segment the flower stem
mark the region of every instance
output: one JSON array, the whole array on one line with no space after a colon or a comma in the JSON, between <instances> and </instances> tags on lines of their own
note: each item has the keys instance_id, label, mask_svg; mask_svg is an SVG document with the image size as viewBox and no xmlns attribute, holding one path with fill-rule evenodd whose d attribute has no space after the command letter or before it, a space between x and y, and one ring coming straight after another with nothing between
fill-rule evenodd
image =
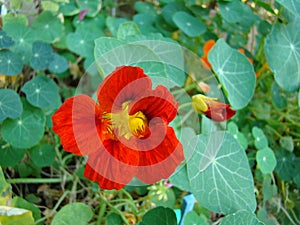
<instances>
[{"instance_id":1,"label":"flower stem","mask_svg":"<svg viewBox=\"0 0 300 225\"><path fill-rule=\"evenodd\" d=\"M11 184L21 184L38 183L60 183L65 179L61 178L14 178L12 179L7 179L6 181ZM69 177L66 177L65 181L72 181L73 179L73 177L71 176L67 176Z\"/></svg>"}]
</instances>

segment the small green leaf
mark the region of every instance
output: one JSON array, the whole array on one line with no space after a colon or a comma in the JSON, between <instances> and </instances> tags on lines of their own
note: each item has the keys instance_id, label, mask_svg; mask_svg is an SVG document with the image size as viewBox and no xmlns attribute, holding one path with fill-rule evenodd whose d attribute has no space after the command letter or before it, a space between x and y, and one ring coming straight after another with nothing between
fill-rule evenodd
<instances>
[{"instance_id":1,"label":"small green leaf","mask_svg":"<svg viewBox=\"0 0 300 225\"><path fill-rule=\"evenodd\" d=\"M264 149L268 147L268 140L265 135L262 129L261 129L257 127L253 127L252 130L253 137L255 138L254 143L256 148L259 149Z\"/></svg>"},{"instance_id":2,"label":"small green leaf","mask_svg":"<svg viewBox=\"0 0 300 225\"><path fill-rule=\"evenodd\" d=\"M285 181L291 181L299 172L299 171L296 167L297 158L296 157L294 154L287 151L283 149L280 149L275 152L275 153L277 161L277 166L276 164L275 172L277 172L280 178L281 179Z\"/></svg>"},{"instance_id":3,"label":"small green leaf","mask_svg":"<svg viewBox=\"0 0 300 225\"><path fill-rule=\"evenodd\" d=\"M0 122L7 118L15 119L21 115L22 111L23 110L21 101L19 96L14 90L8 89L0 89Z\"/></svg>"},{"instance_id":4,"label":"small green leaf","mask_svg":"<svg viewBox=\"0 0 300 225\"><path fill-rule=\"evenodd\" d=\"M16 54L8 50L1 50L0 53L0 74L11 76L17 75L18 74L22 71L23 65L21 58Z\"/></svg>"},{"instance_id":5,"label":"small green leaf","mask_svg":"<svg viewBox=\"0 0 300 225\"><path fill-rule=\"evenodd\" d=\"M263 191L263 200L264 202L269 200L273 198L277 193L277 188L276 184L273 184L272 181L270 174L269 176L265 176L263 183L262 189Z\"/></svg>"},{"instance_id":6,"label":"small green leaf","mask_svg":"<svg viewBox=\"0 0 300 225\"><path fill-rule=\"evenodd\" d=\"M32 26L33 30L38 38L40 40L44 42L51 43L62 36L63 32L63 26L60 20L49 11L44 11L35 19Z\"/></svg>"},{"instance_id":7,"label":"small green leaf","mask_svg":"<svg viewBox=\"0 0 300 225\"><path fill-rule=\"evenodd\" d=\"M186 8L184 3L182 2L170 2L162 8L162 15L164 19L167 23L173 27L176 27L176 25L173 20L173 15L178 12L181 11L183 11L189 13L189 10Z\"/></svg>"},{"instance_id":8,"label":"small green leaf","mask_svg":"<svg viewBox=\"0 0 300 225\"><path fill-rule=\"evenodd\" d=\"M280 146L289 151L289 152L293 152L294 148L294 144L293 139L291 136L283 136L285 137L281 137L280 140Z\"/></svg>"},{"instance_id":9,"label":"small green leaf","mask_svg":"<svg viewBox=\"0 0 300 225\"><path fill-rule=\"evenodd\" d=\"M263 225L265 224L259 221L254 213L245 210L241 210L239 211L238 211L229 215L228 215L222 220L221 225Z\"/></svg>"},{"instance_id":10,"label":"small green leaf","mask_svg":"<svg viewBox=\"0 0 300 225\"><path fill-rule=\"evenodd\" d=\"M93 212L88 205L86 205L82 203L72 203L66 205L56 214L51 223L51 225L63 225L61 224L68 225L75 225L73 224L80 225L86 225L90 221L93 216Z\"/></svg>"},{"instance_id":11,"label":"small green leaf","mask_svg":"<svg viewBox=\"0 0 300 225\"><path fill-rule=\"evenodd\" d=\"M30 60L30 64L33 69L38 70L45 70L52 61L54 57L52 47L48 44L47 44L43 42L37 41L33 43L32 48L32 56Z\"/></svg>"},{"instance_id":12,"label":"small green leaf","mask_svg":"<svg viewBox=\"0 0 300 225\"><path fill-rule=\"evenodd\" d=\"M0 31L0 49L3 48L9 48L15 44L13 43L15 43L11 37L7 35L5 31L1 30Z\"/></svg>"},{"instance_id":13,"label":"small green leaf","mask_svg":"<svg viewBox=\"0 0 300 225\"><path fill-rule=\"evenodd\" d=\"M229 134L222 131L212 132L209 136L202 134L192 139L190 143L195 149L193 156L188 162L188 173L193 193L196 199L206 208L215 212L218 212L226 214L236 212L237 210L244 209L253 212L256 208L256 201L254 193L254 186L253 179L246 154L237 141Z\"/></svg>"},{"instance_id":14,"label":"small green leaf","mask_svg":"<svg viewBox=\"0 0 300 225\"><path fill-rule=\"evenodd\" d=\"M55 156L56 156L54 148L49 144L42 144L44 145L39 145L35 147L30 150L30 156L35 165L39 167L42 167L51 165L55 160Z\"/></svg>"},{"instance_id":15,"label":"small green leaf","mask_svg":"<svg viewBox=\"0 0 300 225\"><path fill-rule=\"evenodd\" d=\"M9 145L2 141L1 142L2 148L0 151L0 166L4 167L8 167L8 166L12 167L16 165L24 156L27 150L28 149L22 149L13 147Z\"/></svg>"},{"instance_id":16,"label":"small green leaf","mask_svg":"<svg viewBox=\"0 0 300 225\"><path fill-rule=\"evenodd\" d=\"M141 14L145 14L150 16L150 17L154 18L156 15L157 14L155 9L152 4L145 2L138 1L134 3L134 7L137 12Z\"/></svg>"},{"instance_id":17,"label":"small green leaf","mask_svg":"<svg viewBox=\"0 0 300 225\"><path fill-rule=\"evenodd\" d=\"M172 225L177 225L177 220L174 211L168 208L160 207L156 207L156 208L149 210L144 216L142 220L142 225L151 225L155 224Z\"/></svg>"},{"instance_id":18,"label":"small green leaf","mask_svg":"<svg viewBox=\"0 0 300 225\"><path fill-rule=\"evenodd\" d=\"M225 90L228 94L228 99L233 108L237 109L241 109L245 107L249 102L254 94L255 86L256 79L253 67L248 60L247 57L240 53L236 50L227 45L223 39L220 39L209 52L208 59L212 66L219 79Z\"/></svg>"},{"instance_id":19,"label":"small green leaf","mask_svg":"<svg viewBox=\"0 0 300 225\"><path fill-rule=\"evenodd\" d=\"M61 73L65 72L68 68L68 63L66 59L62 56L56 53L54 53L54 57L53 61L49 64L48 69L49 67L50 72L55 73Z\"/></svg>"},{"instance_id":20,"label":"small green leaf","mask_svg":"<svg viewBox=\"0 0 300 225\"><path fill-rule=\"evenodd\" d=\"M270 148L267 147L267 148L260 150L256 153L256 160L258 164L259 169L260 169L263 174L268 174L272 173L276 166L276 160L275 156L273 152Z\"/></svg>"},{"instance_id":21,"label":"small green leaf","mask_svg":"<svg viewBox=\"0 0 300 225\"><path fill-rule=\"evenodd\" d=\"M123 22L119 27L117 33L117 38L121 40L125 40L127 36L138 35L141 33L136 23L132 22Z\"/></svg>"},{"instance_id":22,"label":"small green leaf","mask_svg":"<svg viewBox=\"0 0 300 225\"><path fill-rule=\"evenodd\" d=\"M15 225L34 225L34 220L32 216L32 212L24 209L16 208L5 206L0 206L0 224L7 225L5 224L10 225L10 224Z\"/></svg>"},{"instance_id":23,"label":"small green leaf","mask_svg":"<svg viewBox=\"0 0 300 225\"><path fill-rule=\"evenodd\" d=\"M246 150L248 146L248 142L247 139L243 133L239 132L238 127L234 122L230 122L228 125L228 130L239 143L243 148L245 150Z\"/></svg>"},{"instance_id":24,"label":"small green leaf","mask_svg":"<svg viewBox=\"0 0 300 225\"><path fill-rule=\"evenodd\" d=\"M26 101L22 101L23 105L23 111L20 117L16 119L7 119L2 123L1 134L4 140L10 144L14 147L19 148L29 148L33 146L38 143L43 136L44 132L45 118L43 111L30 105Z\"/></svg>"},{"instance_id":25,"label":"small green leaf","mask_svg":"<svg viewBox=\"0 0 300 225\"><path fill-rule=\"evenodd\" d=\"M60 98L58 91L58 88L55 82L51 79L45 76L41 75L25 83L21 90L26 94L26 99L27 97L28 102L34 106L42 108L47 107L48 107L55 101Z\"/></svg>"},{"instance_id":26,"label":"small green leaf","mask_svg":"<svg viewBox=\"0 0 300 225\"><path fill-rule=\"evenodd\" d=\"M55 2L46 0L45 0L41 2L42 7L44 11L50 11L54 13L56 13L59 9L59 4Z\"/></svg>"},{"instance_id":27,"label":"small green leaf","mask_svg":"<svg viewBox=\"0 0 300 225\"><path fill-rule=\"evenodd\" d=\"M300 19L295 18L295 20L291 22L286 25L284 24L278 23L273 26L272 32L268 35L266 39L264 48L267 60L271 70L274 72L276 81L281 87L287 91L297 91L300 86L300 64L298 63L300 60Z\"/></svg>"},{"instance_id":28,"label":"small green leaf","mask_svg":"<svg viewBox=\"0 0 300 225\"><path fill-rule=\"evenodd\" d=\"M182 12L176 12L173 16L173 20L177 27L190 37L196 37L204 33L206 30L205 24L199 19L185 12L181 11Z\"/></svg>"}]
</instances>

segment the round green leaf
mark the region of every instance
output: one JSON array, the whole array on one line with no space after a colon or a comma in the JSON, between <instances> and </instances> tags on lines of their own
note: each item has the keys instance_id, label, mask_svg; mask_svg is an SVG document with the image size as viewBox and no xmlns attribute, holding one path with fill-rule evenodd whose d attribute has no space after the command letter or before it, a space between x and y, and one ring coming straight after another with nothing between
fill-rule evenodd
<instances>
[{"instance_id":1,"label":"round green leaf","mask_svg":"<svg viewBox=\"0 0 300 225\"><path fill-rule=\"evenodd\" d=\"M50 43L61 37L63 33L63 26L60 20L49 11L43 11L34 21L32 27L38 38L40 40L44 42Z\"/></svg>"},{"instance_id":2,"label":"round green leaf","mask_svg":"<svg viewBox=\"0 0 300 225\"><path fill-rule=\"evenodd\" d=\"M96 33L98 32L91 32L84 29L77 29L75 33L69 33L67 36L67 45L70 50L84 57L91 57L94 51L94 39L97 37L102 36Z\"/></svg>"},{"instance_id":3,"label":"round green leaf","mask_svg":"<svg viewBox=\"0 0 300 225\"><path fill-rule=\"evenodd\" d=\"M109 214L106 219L107 223L107 225L123 225L123 221L121 217L119 217L121 216L117 214L113 212Z\"/></svg>"},{"instance_id":4,"label":"round green leaf","mask_svg":"<svg viewBox=\"0 0 300 225\"><path fill-rule=\"evenodd\" d=\"M125 40L126 38L127 37L133 35L139 35L141 33L136 23L132 22L125 22L121 24L120 25L117 32L117 38L121 40Z\"/></svg>"},{"instance_id":5,"label":"round green leaf","mask_svg":"<svg viewBox=\"0 0 300 225\"><path fill-rule=\"evenodd\" d=\"M21 101L19 96L14 90L8 89L0 89L0 122L7 118L15 119L21 115L22 111L23 110Z\"/></svg>"},{"instance_id":6,"label":"round green leaf","mask_svg":"<svg viewBox=\"0 0 300 225\"><path fill-rule=\"evenodd\" d=\"M264 176L263 187L262 185L263 195L263 200L264 202L273 198L277 193L277 188L276 183L275 185L272 181L272 179L270 175L268 176Z\"/></svg>"},{"instance_id":7,"label":"round green leaf","mask_svg":"<svg viewBox=\"0 0 300 225\"><path fill-rule=\"evenodd\" d=\"M154 5L150 5L152 4L145 2L137 1L134 3L134 7L135 9L138 13L148 15L152 17L153 19L156 15L156 11L153 6Z\"/></svg>"},{"instance_id":8,"label":"round green leaf","mask_svg":"<svg viewBox=\"0 0 300 225\"><path fill-rule=\"evenodd\" d=\"M283 136L285 137L281 137L280 140L280 146L285 149L291 152L293 152L294 148L294 142L292 137L290 136Z\"/></svg>"},{"instance_id":9,"label":"round green leaf","mask_svg":"<svg viewBox=\"0 0 300 225\"><path fill-rule=\"evenodd\" d=\"M222 220L221 225L264 225L264 223L260 222L257 218L255 214L251 212L243 210L242 210L235 213L228 215Z\"/></svg>"},{"instance_id":10,"label":"round green leaf","mask_svg":"<svg viewBox=\"0 0 300 225\"><path fill-rule=\"evenodd\" d=\"M173 20L177 27L190 37L196 37L202 34L206 31L206 28L203 22L199 19L185 12L181 11L180 12L176 12L173 16Z\"/></svg>"},{"instance_id":11,"label":"round green leaf","mask_svg":"<svg viewBox=\"0 0 300 225\"><path fill-rule=\"evenodd\" d=\"M6 143L2 141L1 140L2 149L0 149L0 166L4 167L8 167L8 166L12 167L14 166L23 158L26 151L26 149L23 149L15 148L9 145L5 145Z\"/></svg>"},{"instance_id":12,"label":"round green leaf","mask_svg":"<svg viewBox=\"0 0 300 225\"><path fill-rule=\"evenodd\" d=\"M43 136L44 132L45 118L43 111L37 108L31 106L25 101L23 101L23 111L20 117L16 119L7 119L2 123L1 134L4 140L10 144L14 147L19 148L29 148L33 146L39 142Z\"/></svg>"},{"instance_id":13,"label":"round green leaf","mask_svg":"<svg viewBox=\"0 0 300 225\"><path fill-rule=\"evenodd\" d=\"M228 99L233 108L238 109L244 108L249 102L254 94L255 86L256 79L253 67L248 60L247 57L240 53L236 50L227 45L223 39L220 39L209 52L208 59L212 66L219 79L225 90L228 94Z\"/></svg>"},{"instance_id":14,"label":"round green leaf","mask_svg":"<svg viewBox=\"0 0 300 225\"><path fill-rule=\"evenodd\" d=\"M53 102L60 98L58 91L58 88L55 82L46 76L40 75L29 81L25 83L21 90L26 94L26 97L29 103L37 107L43 108L52 105Z\"/></svg>"},{"instance_id":15,"label":"round green leaf","mask_svg":"<svg viewBox=\"0 0 300 225\"><path fill-rule=\"evenodd\" d=\"M8 50L1 50L0 53L0 74L11 76L17 75L18 74L22 71L23 65L21 58L16 54Z\"/></svg>"},{"instance_id":16,"label":"round green leaf","mask_svg":"<svg viewBox=\"0 0 300 225\"><path fill-rule=\"evenodd\" d=\"M177 225L177 221L176 216L173 210L166 208L160 206L149 211L145 214L142 220L142 225L151 225L155 224L172 225Z\"/></svg>"},{"instance_id":17,"label":"round green leaf","mask_svg":"<svg viewBox=\"0 0 300 225\"><path fill-rule=\"evenodd\" d=\"M252 133L255 139L254 142L255 147L258 149L264 149L268 147L268 140L264 134L263 130L257 127L253 127L252 129Z\"/></svg>"},{"instance_id":18,"label":"round green leaf","mask_svg":"<svg viewBox=\"0 0 300 225\"><path fill-rule=\"evenodd\" d=\"M68 225L75 225L73 224L80 225L86 225L90 221L93 216L93 213L89 206L86 205L82 203L70 203L72 204L68 204L65 206L56 214L51 223L51 225L63 225L61 224Z\"/></svg>"},{"instance_id":19,"label":"round green leaf","mask_svg":"<svg viewBox=\"0 0 300 225\"><path fill-rule=\"evenodd\" d=\"M55 160L55 151L53 147L49 144L42 144L44 145L39 145L30 150L30 155L32 160L36 166L41 167L48 166L52 164Z\"/></svg>"},{"instance_id":20,"label":"round green leaf","mask_svg":"<svg viewBox=\"0 0 300 225\"><path fill-rule=\"evenodd\" d=\"M54 58L52 62L50 63L48 69L49 67L50 72L55 73L61 73L65 72L68 68L68 63L66 59L62 56L56 53L54 53Z\"/></svg>"},{"instance_id":21,"label":"round green leaf","mask_svg":"<svg viewBox=\"0 0 300 225\"><path fill-rule=\"evenodd\" d=\"M258 151L256 155L256 160L258 164L259 169L261 170L263 174L268 174L272 173L276 165L276 160L275 156L273 152L270 148L266 147L268 148L263 149Z\"/></svg>"},{"instance_id":22,"label":"round green leaf","mask_svg":"<svg viewBox=\"0 0 300 225\"><path fill-rule=\"evenodd\" d=\"M186 8L184 3L182 2L170 2L162 8L162 15L164 19L167 23L173 27L176 27L176 25L173 20L173 15L178 12L181 11L183 11L189 13L189 10Z\"/></svg>"},{"instance_id":23,"label":"round green leaf","mask_svg":"<svg viewBox=\"0 0 300 225\"><path fill-rule=\"evenodd\" d=\"M30 60L30 64L33 69L40 70L45 70L52 61L53 59L53 52L52 47L48 44L47 44L43 42L37 41L33 43L32 48L32 56Z\"/></svg>"},{"instance_id":24,"label":"round green leaf","mask_svg":"<svg viewBox=\"0 0 300 225\"><path fill-rule=\"evenodd\" d=\"M276 164L275 172L277 172L281 180L287 181L291 181L295 176L299 174L299 170L296 166L297 159L295 155L295 154L289 152L283 149L280 149L275 152L275 153L277 161L277 166Z\"/></svg>"},{"instance_id":25,"label":"round green leaf","mask_svg":"<svg viewBox=\"0 0 300 225\"><path fill-rule=\"evenodd\" d=\"M9 48L15 44L13 43L15 43L11 37L7 35L5 31L1 30L0 31L0 49L3 48Z\"/></svg>"},{"instance_id":26,"label":"round green leaf","mask_svg":"<svg viewBox=\"0 0 300 225\"><path fill-rule=\"evenodd\" d=\"M272 32L267 36L265 43L265 53L270 69L274 72L276 81L281 87L287 91L297 91L300 86L300 63L299 65L300 57L300 19L295 18L295 20L287 24L287 25L279 23L273 26Z\"/></svg>"},{"instance_id":27,"label":"round green leaf","mask_svg":"<svg viewBox=\"0 0 300 225\"><path fill-rule=\"evenodd\" d=\"M18 23L13 21L11 21L6 24L4 28L5 32L14 40L15 44L9 49L20 56L23 63L27 63L31 57L32 45L32 44L36 38L31 28L23 24Z\"/></svg>"},{"instance_id":28,"label":"round green leaf","mask_svg":"<svg viewBox=\"0 0 300 225\"><path fill-rule=\"evenodd\" d=\"M239 132L238 127L234 122L230 122L228 125L228 130L239 143L243 148L245 150L246 150L248 146L248 142L247 139L243 133Z\"/></svg>"},{"instance_id":29,"label":"round green leaf","mask_svg":"<svg viewBox=\"0 0 300 225\"><path fill-rule=\"evenodd\" d=\"M198 201L206 208L215 212L218 212L226 214L236 212L237 210L244 209L254 212L256 208L256 201L254 193L254 186L253 179L246 154L237 141L229 134L222 131L212 132L209 136L203 134L196 137L191 140L190 145L191 148L195 148L194 153L189 162L187 162L188 168L188 173L193 194Z\"/></svg>"}]
</instances>

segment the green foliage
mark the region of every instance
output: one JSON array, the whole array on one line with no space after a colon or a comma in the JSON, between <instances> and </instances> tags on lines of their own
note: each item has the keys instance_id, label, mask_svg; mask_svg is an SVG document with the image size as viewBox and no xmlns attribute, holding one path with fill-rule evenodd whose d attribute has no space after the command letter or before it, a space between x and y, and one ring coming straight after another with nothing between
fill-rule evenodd
<instances>
[{"instance_id":1,"label":"green foliage","mask_svg":"<svg viewBox=\"0 0 300 225\"><path fill-rule=\"evenodd\" d=\"M67 205L60 210L55 216L51 223L51 225L59 225L63 223L63 224L70 225L75 224L75 223L79 225L85 225L89 222L93 215L93 213L89 206L86 205L82 203L73 203Z\"/></svg>"},{"instance_id":2,"label":"green foliage","mask_svg":"<svg viewBox=\"0 0 300 225\"><path fill-rule=\"evenodd\" d=\"M300 212L299 196L300 180L299 169L300 123L299 116L300 96L299 37L300 0L253 1L209 0L112 1L58 0L41 1L25 0L9 0L4 5L8 13L1 9L3 25L0 36L0 164L4 169L0 169L0 206L0 224L106 224L110 225L127 224L201 225L214 224L298 224ZM127 186L121 190L99 190L98 185L87 180L84 175L86 159L65 152L58 137L53 133L51 117L64 101L78 93L88 94L96 99L96 90L100 82L119 65L140 66L150 77L154 86L165 85L179 102L178 115L171 125L183 146L185 159L171 176L157 183L139 187ZM230 122L214 122L206 116L196 114L191 106L191 97L197 94L203 94L230 105L237 112ZM193 199L189 203L185 198L188 192ZM209 40L216 40L215 44L208 47Z\"/></svg>"}]
</instances>

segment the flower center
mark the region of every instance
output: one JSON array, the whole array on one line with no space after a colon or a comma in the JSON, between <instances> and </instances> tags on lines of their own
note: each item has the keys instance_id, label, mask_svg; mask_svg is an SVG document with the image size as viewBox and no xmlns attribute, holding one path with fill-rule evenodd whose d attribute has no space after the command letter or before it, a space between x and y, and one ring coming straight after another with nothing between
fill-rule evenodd
<instances>
[{"instance_id":1,"label":"flower center","mask_svg":"<svg viewBox=\"0 0 300 225\"><path fill-rule=\"evenodd\" d=\"M145 137L148 126L148 122L147 117L142 113L144 112L139 111L133 115L129 115L128 111L129 105L129 101L122 103L122 111L121 111L117 113L106 113L105 118L109 120L111 125L107 127L107 132L108 130L110 134L112 134L114 130L116 135L124 137L128 140L133 136L136 136L137 138L141 138Z\"/></svg>"}]
</instances>

